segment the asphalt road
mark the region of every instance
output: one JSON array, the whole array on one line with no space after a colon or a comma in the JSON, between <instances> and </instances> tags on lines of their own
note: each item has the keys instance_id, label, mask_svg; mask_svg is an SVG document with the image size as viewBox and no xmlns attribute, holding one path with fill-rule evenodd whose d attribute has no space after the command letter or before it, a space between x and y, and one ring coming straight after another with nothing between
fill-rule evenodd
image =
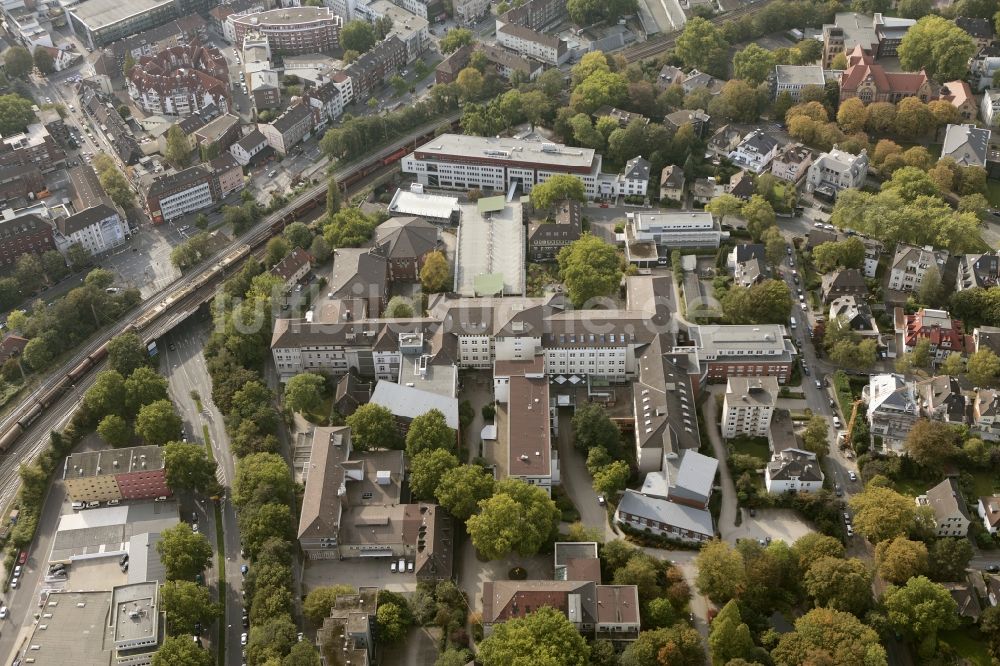
<instances>
[{"instance_id":1,"label":"asphalt road","mask_svg":"<svg viewBox=\"0 0 1000 666\"><path fill-rule=\"evenodd\" d=\"M224 557L226 578L225 617L227 651L225 664L235 666L242 664L240 644L242 605L242 577L239 566L246 563L240 556L240 541L238 525L234 508L229 499L232 484L235 478L235 461L231 452L222 414L211 400L212 386L202 349L210 330L211 322L196 315L160 339L158 347L163 358L160 371L168 378L171 397L178 409L189 441L204 442L204 426L208 429L213 454L218 464L217 477L226 491L220 504L225 554L218 553L211 569L206 574L206 584L218 586L220 557ZM214 503L209 500L201 500L198 511L207 517L201 528L216 550L216 525ZM191 395L191 391L197 391L201 399L203 410L199 411ZM205 635L207 641L214 641L217 635L214 631Z\"/></svg>"}]
</instances>

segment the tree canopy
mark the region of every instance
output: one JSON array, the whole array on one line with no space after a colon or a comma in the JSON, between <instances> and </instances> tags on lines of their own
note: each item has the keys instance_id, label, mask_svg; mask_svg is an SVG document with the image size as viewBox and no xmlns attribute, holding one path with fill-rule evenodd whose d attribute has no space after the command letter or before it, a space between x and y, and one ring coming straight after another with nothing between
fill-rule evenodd
<instances>
[{"instance_id":1,"label":"tree canopy","mask_svg":"<svg viewBox=\"0 0 1000 666\"><path fill-rule=\"evenodd\" d=\"M970 35L950 21L939 16L925 16L917 21L907 32L899 46L898 52L901 66L908 71L925 70L929 78L938 81L950 81L961 78L967 71L968 62L975 50L975 43Z\"/></svg>"},{"instance_id":2,"label":"tree canopy","mask_svg":"<svg viewBox=\"0 0 1000 666\"><path fill-rule=\"evenodd\" d=\"M399 448L400 437L398 432L393 414L385 407L372 403L368 403L358 408L353 414L347 417L346 422L351 428L352 446L361 451L377 448Z\"/></svg>"},{"instance_id":3,"label":"tree canopy","mask_svg":"<svg viewBox=\"0 0 1000 666\"><path fill-rule=\"evenodd\" d=\"M682 60L687 67L692 67L719 77L725 76L727 68L729 45L719 28L702 17L694 17L686 22L683 32L677 39L673 54Z\"/></svg>"},{"instance_id":4,"label":"tree canopy","mask_svg":"<svg viewBox=\"0 0 1000 666\"><path fill-rule=\"evenodd\" d=\"M849 613L827 608L815 608L795 621L795 631L783 635L771 655L776 666L798 666L809 663L820 663L832 666L854 666L861 663L867 666L887 666L887 655L876 632Z\"/></svg>"},{"instance_id":5,"label":"tree canopy","mask_svg":"<svg viewBox=\"0 0 1000 666\"><path fill-rule=\"evenodd\" d=\"M179 442L170 442L164 448L164 460L167 483L174 490L204 492L212 488L217 484L215 463L209 459L206 447L200 444Z\"/></svg>"},{"instance_id":6,"label":"tree canopy","mask_svg":"<svg viewBox=\"0 0 1000 666\"><path fill-rule=\"evenodd\" d=\"M849 503L854 515L854 526L858 533L875 543L908 533L913 525L915 516L915 507L912 499L898 493L890 488L874 486L868 486L864 491L853 496Z\"/></svg>"},{"instance_id":7,"label":"tree canopy","mask_svg":"<svg viewBox=\"0 0 1000 666\"><path fill-rule=\"evenodd\" d=\"M441 476L434 493L440 505L456 518L464 521L477 511L480 502L492 496L495 484L493 477L487 470L478 465L463 465L446 471Z\"/></svg>"},{"instance_id":8,"label":"tree canopy","mask_svg":"<svg viewBox=\"0 0 1000 666\"><path fill-rule=\"evenodd\" d=\"M172 440L176 439L181 432L182 422L173 405L169 400L160 400L140 407L135 423L135 432L149 444L161 446Z\"/></svg>"},{"instance_id":9,"label":"tree canopy","mask_svg":"<svg viewBox=\"0 0 1000 666\"><path fill-rule=\"evenodd\" d=\"M558 174L550 177L540 184L533 186L530 195L532 205L539 210L546 210L550 209L560 202L569 199L581 202L586 200L584 185L580 177L564 174Z\"/></svg>"},{"instance_id":10,"label":"tree canopy","mask_svg":"<svg viewBox=\"0 0 1000 666\"><path fill-rule=\"evenodd\" d=\"M474 40L472 31L466 28L454 28L449 30L445 36L438 43L439 49L442 54L449 54L463 46L473 43Z\"/></svg>"},{"instance_id":11,"label":"tree canopy","mask_svg":"<svg viewBox=\"0 0 1000 666\"><path fill-rule=\"evenodd\" d=\"M311 413L319 409L323 403L323 396L325 392L326 380L318 374L305 372L294 376L285 385L284 401L287 407L301 413Z\"/></svg>"},{"instance_id":12,"label":"tree canopy","mask_svg":"<svg viewBox=\"0 0 1000 666\"><path fill-rule=\"evenodd\" d=\"M439 410L432 409L412 419L405 438L407 455L412 458L422 452L437 449L454 450L456 443L456 431L448 426L445 415Z\"/></svg>"},{"instance_id":13,"label":"tree canopy","mask_svg":"<svg viewBox=\"0 0 1000 666\"><path fill-rule=\"evenodd\" d=\"M459 459L447 449L435 448L425 450L417 454L410 459L409 485L414 496L421 500L432 500L440 482L446 473L459 467Z\"/></svg>"},{"instance_id":14,"label":"tree canopy","mask_svg":"<svg viewBox=\"0 0 1000 666\"><path fill-rule=\"evenodd\" d=\"M165 568L167 580L182 580L193 581L197 575L204 571L212 557L212 549L208 541L203 534L193 532L189 524L181 522L174 526L163 530L160 534L160 539L156 545L157 551Z\"/></svg>"},{"instance_id":15,"label":"tree canopy","mask_svg":"<svg viewBox=\"0 0 1000 666\"><path fill-rule=\"evenodd\" d=\"M575 307L581 308L593 299L612 295L618 288L622 276L621 261L617 249L596 236L585 233L582 237L560 250L557 258L561 277L566 286L567 294Z\"/></svg>"},{"instance_id":16,"label":"tree canopy","mask_svg":"<svg viewBox=\"0 0 1000 666\"><path fill-rule=\"evenodd\" d=\"M369 50L374 44L376 40L376 36L373 26L365 20L353 20L348 22L341 28L340 35L340 42L342 47L346 50L352 50L363 53Z\"/></svg>"},{"instance_id":17,"label":"tree canopy","mask_svg":"<svg viewBox=\"0 0 1000 666\"><path fill-rule=\"evenodd\" d=\"M561 611L547 607L543 607L521 617L517 617L496 625L491 634L479 646L477 661L486 666L504 666L525 665L534 663L546 666L587 666L590 650L583 636Z\"/></svg>"},{"instance_id":18,"label":"tree canopy","mask_svg":"<svg viewBox=\"0 0 1000 666\"><path fill-rule=\"evenodd\" d=\"M497 483L493 496L480 502L480 512L470 517L467 522L467 530L477 551L487 559L499 559L512 551L524 556L535 554L555 536L561 514L554 502L542 488L529 485L517 479L506 479Z\"/></svg>"}]
</instances>

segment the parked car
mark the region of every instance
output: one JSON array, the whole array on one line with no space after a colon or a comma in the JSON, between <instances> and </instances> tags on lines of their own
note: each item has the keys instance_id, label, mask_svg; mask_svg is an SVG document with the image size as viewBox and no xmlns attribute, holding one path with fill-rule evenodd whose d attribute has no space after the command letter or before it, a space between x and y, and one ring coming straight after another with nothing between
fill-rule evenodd
<instances>
[{"instance_id":1,"label":"parked car","mask_svg":"<svg viewBox=\"0 0 1000 666\"><path fill-rule=\"evenodd\" d=\"M0 606L0 620L6 619L8 615L8 608L5 606Z\"/></svg>"},{"instance_id":2,"label":"parked car","mask_svg":"<svg viewBox=\"0 0 1000 666\"><path fill-rule=\"evenodd\" d=\"M1000 573L1000 565L994 564L990 564L985 567L984 570L990 573Z\"/></svg>"},{"instance_id":3,"label":"parked car","mask_svg":"<svg viewBox=\"0 0 1000 666\"><path fill-rule=\"evenodd\" d=\"M248 634L245 632L241 634L241 646L246 646L247 644Z\"/></svg>"},{"instance_id":4,"label":"parked car","mask_svg":"<svg viewBox=\"0 0 1000 666\"><path fill-rule=\"evenodd\" d=\"M398 566L396 561L392 561L390 567L390 572L392 573L396 573L397 571L397 566Z\"/></svg>"},{"instance_id":5,"label":"parked car","mask_svg":"<svg viewBox=\"0 0 1000 666\"><path fill-rule=\"evenodd\" d=\"M849 471L848 475L850 480L853 481L857 481L857 476L855 472L853 471Z\"/></svg>"},{"instance_id":6,"label":"parked car","mask_svg":"<svg viewBox=\"0 0 1000 666\"><path fill-rule=\"evenodd\" d=\"M406 562L404 558L400 558L397 564L397 568L400 573L404 573L406 570Z\"/></svg>"},{"instance_id":7,"label":"parked car","mask_svg":"<svg viewBox=\"0 0 1000 666\"><path fill-rule=\"evenodd\" d=\"M26 550L22 550L19 554L18 559L18 564L21 565L25 564L26 561L28 556L28 552Z\"/></svg>"}]
</instances>

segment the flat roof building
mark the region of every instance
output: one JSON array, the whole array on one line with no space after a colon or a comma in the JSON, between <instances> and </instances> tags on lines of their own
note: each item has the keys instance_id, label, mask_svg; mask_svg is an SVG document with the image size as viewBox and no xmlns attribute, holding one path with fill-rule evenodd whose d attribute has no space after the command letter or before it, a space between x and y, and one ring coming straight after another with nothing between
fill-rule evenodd
<instances>
[{"instance_id":1,"label":"flat roof building","mask_svg":"<svg viewBox=\"0 0 1000 666\"><path fill-rule=\"evenodd\" d=\"M97 48L113 42L159 26L180 16L175 0L131 0L124 2L117 0L88 0L67 9L70 27L73 32L92 48Z\"/></svg>"},{"instance_id":2,"label":"flat roof building","mask_svg":"<svg viewBox=\"0 0 1000 666\"><path fill-rule=\"evenodd\" d=\"M339 33L343 25L343 19L327 7L300 6L276 9L267 11L242 15L231 15L227 20L233 24L236 44L242 44L247 32L257 32L266 37L272 52L277 55L294 54L326 53L339 48Z\"/></svg>"},{"instance_id":3,"label":"flat roof building","mask_svg":"<svg viewBox=\"0 0 1000 666\"><path fill-rule=\"evenodd\" d=\"M49 593L41 611L44 619L34 624L25 654L30 657L34 666L63 666L70 661L81 666L108 665L112 657L108 638L112 591L56 591Z\"/></svg>"}]
</instances>

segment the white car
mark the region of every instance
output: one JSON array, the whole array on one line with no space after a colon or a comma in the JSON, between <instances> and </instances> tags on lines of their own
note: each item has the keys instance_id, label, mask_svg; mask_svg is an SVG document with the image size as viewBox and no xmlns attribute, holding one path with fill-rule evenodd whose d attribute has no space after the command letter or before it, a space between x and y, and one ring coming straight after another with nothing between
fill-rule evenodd
<instances>
[{"instance_id":1,"label":"white car","mask_svg":"<svg viewBox=\"0 0 1000 666\"><path fill-rule=\"evenodd\" d=\"M397 571L397 566L398 566L396 561L392 561L390 567L390 572L392 573L396 573Z\"/></svg>"},{"instance_id":2,"label":"white car","mask_svg":"<svg viewBox=\"0 0 1000 666\"><path fill-rule=\"evenodd\" d=\"M5 606L0 606L0 620L6 619L8 615L8 608Z\"/></svg>"},{"instance_id":3,"label":"white car","mask_svg":"<svg viewBox=\"0 0 1000 666\"><path fill-rule=\"evenodd\" d=\"M857 481L857 476L855 472L850 470L848 475L850 480L853 481Z\"/></svg>"},{"instance_id":4,"label":"white car","mask_svg":"<svg viewBox=\"0 0 1000 666\"><path fill-rule=\"evenodd\" d=\"M19 584L19 578L15 577L11 580L10 585L11 589L17 589Z\"/></svg>"},{"instance_id":5,"label":"white car","mask_svg":"<svg viewBox=\"0 0 1000 666\"><path fill-rule=\"evenodd\" d=\"M193 523L192 526L192 532L194 533L198 533L199 531L199 527L198 523Z\"/></svg>"},{"instance_id":6,"label":"white car","mask_svg":"<svg viewBox=\"0 0 1000 666\"><path fill-rule=\"evenodd\" d=\"M241 646L246 646L247 644L248 634L245 632L241 634Z\"/></svg>"}]
</instances>

